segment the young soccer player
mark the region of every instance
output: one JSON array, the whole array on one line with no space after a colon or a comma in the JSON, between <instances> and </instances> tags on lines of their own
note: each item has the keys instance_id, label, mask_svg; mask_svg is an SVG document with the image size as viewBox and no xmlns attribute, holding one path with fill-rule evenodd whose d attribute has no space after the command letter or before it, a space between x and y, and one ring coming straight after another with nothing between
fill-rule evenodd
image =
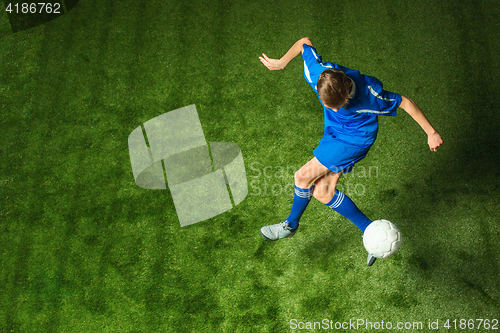
<instances>
[{"instance_id":1,"label":"young soccer player","mask_svg":"<svg viewBox=\"0 0 500 333\"><path fill-rule=\"evenodd\" d=\"M412 100L399 94L384 90L381 82L375 78L332 62L323 62L309 38L302 38L295 43L281 59L271 59L264 54L258 59L270 70L280 70L285 68L290 61L298 55L302 54L305 79L316 93L324 109L324 135L319 144L313 151L314 157L295 173L295 192L291 212L287 219L280 223L262 227L260 231L263 237L270 240L293 237L298 229L299 221L309 202L313 196L318 200L350 220L363 232L372 221L363 214L348 196L335 189L342 174L350 172L356 163L365 157L376 138L378 130L378 115L395 116L398 108L402 108L420 125L427 135L429 148L435 152L443 143L440 134L435 130L422 111ZM366 263L370 266L374 263L375 257L369 255Z\"/></svg>"}]
</instances>

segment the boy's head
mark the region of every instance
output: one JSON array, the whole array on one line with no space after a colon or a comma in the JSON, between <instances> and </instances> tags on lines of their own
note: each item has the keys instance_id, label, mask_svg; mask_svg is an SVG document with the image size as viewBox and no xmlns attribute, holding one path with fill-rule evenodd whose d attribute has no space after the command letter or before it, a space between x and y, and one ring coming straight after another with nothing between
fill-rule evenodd
<instances>
[{"instance_id":1,"label":"boy's head","mask_svg":"<svg viewBox=\"0 0 500 333\"><path fill-rule=\"evenodd\" d=\"M318 94L325 107L337 110L341 107L346 106L350 97L351 88L352 82L346 74L340 70L336 69L326 69L321 74L318 80L317 87Z\"/></svg>"}]
</instances>

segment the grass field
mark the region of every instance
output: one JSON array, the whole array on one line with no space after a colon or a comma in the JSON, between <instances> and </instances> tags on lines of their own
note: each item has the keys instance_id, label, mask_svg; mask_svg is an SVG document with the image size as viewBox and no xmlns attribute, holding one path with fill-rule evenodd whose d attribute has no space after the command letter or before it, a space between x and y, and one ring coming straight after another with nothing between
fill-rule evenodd
<instances>
[{"instance_id":1,"label":"grass field","mask_svg":"<svg viewBox=\"0 0 500 333\"><path fill-rule=\"evenodd\" d=\"M443 0L269 1L114 1L82 0L73 10L49 23L11 34L3 7L0 16L0 245L0 332L319 332L323 329L293 329L292 323L329 321L343 323L360 319L376 323L410 323L400 332L429 332L428 322L439 320L439 332L446 332L446 319L500 319L500 179L500 42L500 3L496 0ZM259 227L286 219L293 199L286 186L293 182L293 170L308 161L323 132L322 107L302 76L302 60L294 59L284 71L270 72L258 61L261 54L280 58L298 38L310 36L324 60L335 62L381 79L387 89L410 97L418 103L446 142L438 153L429 152L425 133L402 109L396 118L381 118L379 136L368 156L340 184L370 219L387 218L399 226L405 239L399 253L368 268L360 232L352 223L313 199L302 219L300 230L294 238L266 243L259 233ZM234 142L242 148L249 184L249 195L240 205L214 218L181 229L169 191L144 190L134 184L127 144L129 132L153 117L195 103L208 142ZM484 328L464 329L458 320L450 331L480 331ZM352 332L383 331L362 325Z\"/></svg>"}]
</instances>

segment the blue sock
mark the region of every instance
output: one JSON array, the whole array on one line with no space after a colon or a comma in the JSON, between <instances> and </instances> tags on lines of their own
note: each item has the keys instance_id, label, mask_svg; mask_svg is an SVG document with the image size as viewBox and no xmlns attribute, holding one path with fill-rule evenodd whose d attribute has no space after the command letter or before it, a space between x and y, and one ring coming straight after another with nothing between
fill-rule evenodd
<instances>
[{"instance_id":1,"label":"blue sock","mask_svg":"<svg viewBox=\"0 0 500 333\"><path fill-rule=\"evenodd\" d=\"M289 224L290 228L295 229L299 227L299 221L301 217L312 197L313 191L314 186L307 189L300 188L295 185L295 192L291 212L289 216L286 220Z\"/></svg>"},{"instance_id":2,"label":"blue sock","mask_svg":"<svg viewBox=\"0 0 500 333\"><path fill-rule=\"evenodd\" d=\"M352 222L363 232L364 232L366 228L372 221L367 218L359 209L350 198L340 191L336 190L332 199L329 203L325 204L343 216L347 218Z\"/></svg>"}]
</instances>

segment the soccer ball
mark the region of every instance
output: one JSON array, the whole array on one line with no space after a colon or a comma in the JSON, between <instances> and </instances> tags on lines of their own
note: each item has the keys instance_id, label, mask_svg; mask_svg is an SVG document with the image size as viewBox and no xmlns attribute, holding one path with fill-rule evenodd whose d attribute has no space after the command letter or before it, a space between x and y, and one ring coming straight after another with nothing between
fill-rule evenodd
<instances>
[{"instance_id":1,"label":"soccer ball","mask_svg":"<svg viewBox=\"0 0 500 333\"><path fill-rule=\"evenodd\" d=\"M401 233L397 226L388 220L375 220L365 230L363 237L363 243L365 248L368 252L370 254L377 258L388 258L397 252L401 245L402 239Z\"/></svg>"}]
</instances>

